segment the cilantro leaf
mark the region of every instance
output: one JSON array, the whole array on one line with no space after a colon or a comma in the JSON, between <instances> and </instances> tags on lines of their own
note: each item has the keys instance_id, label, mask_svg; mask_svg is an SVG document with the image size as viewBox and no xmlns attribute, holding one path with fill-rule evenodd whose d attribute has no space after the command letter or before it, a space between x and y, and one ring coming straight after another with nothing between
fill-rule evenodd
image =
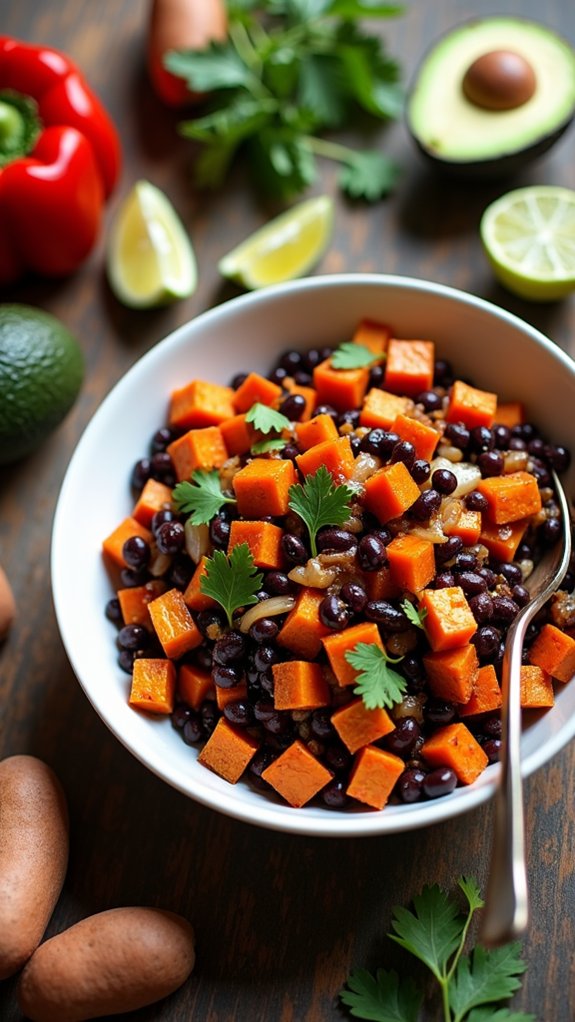
<instances>
[{"instance_id":1,"label":"cilantro leaf","mask_svg":"<svg viewBox=\"0 0 575 1022\"><path fill-rule=\"evenodd\" d=\"M350 501L352 493L349 487L343 484L335 484L331 475L323 464L315 474L306 476L304 484L292 484L289 490L289 508L300 517L308 529L312 556L317 556L316 536L320 528L329 525L343 525L350 515Z\"/></svg>"},{"instance_id":2,"label":"cilantro leaf","mask_svg":"<svg viewBox=\"0 0 575 1022\"><path fill-rule=\"evenodd\" d=\"M342 82L342 75L340 63L329 56L312 53L302 59L298 89L298 103L314 112L317 122L327 127L336 127L341 125L348 113L349 107L349 100L346 83Z\"/></svg>"},{"instance_id":3,"label":"cilantro leaf","mask_svg":"<svg viewBox=\"0 0 575 1022\"><path fill-rule=\"evenodd\" d=\"M460 914L456 901L436 885L425 886L420 895L413 899L414 911L399 906L395 907L392 925L394 932L389 936L398 944L425 963L439 982L443 982L449 958L458 950L465 925L465 918Z\"/></svg>"},{"instance_id":4,"label":"cilantro leaf","mask_svg":"<svg viewBox=\"0 0 575 1022\"><path fill-rule=\"evenodd\" d=\"M471 1009L483 1005L496 1003L509 998L520 986L519 976L525 971L526 966L520 955L520 942L513 943L489 950L480 945L476 946L470 956L462 956L459 960L449 990L449 1003L454 1015L455 1022L461 1022Z\"/></svg>"},{"instance_id":5,"label":"cilantro leaf","mask_svg":"<svg viewBox=\"0 0 575 1022\"><path fill-rule=\"evenodd\" d=\"M184 78L191 91L207 93L222 89L231 89L240 87L255 94L261 94L261 83L242 59L232 42L221 43L211 42L209 46L201 50L170 51L165 55L164 64L167 70L179 77Z\"/></svg>"},{"instance_id":6,"label":"cilantro leaf","mask_svg":"<svg viewBox=\"0 0 575 1022\"><path fill-rule=\"evenodd\" d=\"M272 438L267 440L259 441L252 445L251 450L252 454L260 454L275 450L279 450L286 446L287 440L278 436L277 438Z\"/></svg>"},{"instance_id":7,"label":"cilantro leaf","mask_svg":"<svg viewBox=\"0 0 575 1022\"><path fill-rule=\"evenodd\" d=\"M375 643L360 643L356 644L353 650L348 650L345 654L345 658L358 673L354 694L361 695L367 709L390 707L401 701L407 685L405 678L389 667L389 663L396 663L403 658L391 658Z\"/></svg>"},{"instance_id":8,"label":"cilantro leaf","mask_svg":"<svg viewBox=\"0 0 575 1022\"><path fill-rule=\"evenodd\" d=\"M394 162L377 151L350 151L350 155L340 173L339 181L341 189L354 198L362 198L371 202L378 200L389 193L395 185L399 176L399 168Z\"/></svg>"},{"instance_id":9,"label":"cilantro leaf","mask_svg":"<svg viewBox=\"0 0 575 1022\"><path fill-rule=\"evenodd\" d=\"M469 1015L466 1022L536 1022L536 1016L530 1013L518 1012L503 1008L496 1009L483 1007L483 1008L474 1009Z\"/></svg>"},{"instance_id":10,"label":"cilantro leaf","mask_svg":"<svg viewBox=\"0 0 575 1022\"><path fill-rule=\"evenodd\" d=\"M405 598L400 605L406 616L413 625L421 629L424 628L423 622L427 614L427 609L424 607L420 609L415 606L409 599Z\"/></svg>"},{"instance_id":11,"label":"cilantro leaf","mask_svg":"<svg viewBox=\"0 0 575 1022\"><path fill-rule=\"evenodd\" d=\"M290 427L290 421L285 415L262 403L256 402L246 413L246 421L253 424L254 428L260 432L266 434L273 431L279 432Z\"/></svg>"},{"instance_id":12,"label":"cilantro leaf","mask_svg":"<svg viewBox=\"0 0 575 1022\"><path fill-rule=\"evenodd\" d=\"M351 973L347 981L347 987L340 992L341 1001L349 1008L352 1016L374 1022L416 1022L423 999L422 993L415 984L400 985L397 972L378 969L375 976L366 970L358 969Z\"/></svg>"},{"instance_id":13,"label":"cilantro leaf","mask_svg":"<svg viewBox=\"0 0 575 1022\"><path fill-rule=\"evenodd\" d=\"M371 366L375 362L383 360L383 353L375 353L364 346L350 341L351 342L343 342L334 352L331 358L331 364L332 368L342 370L360 368Z\"/></svg>"},{"instance_id":14,"label":"cilantro leaf","mask_svg":"<svg viewBox=\"0 0 575 1022\"><path fill-rule=\"evenodd\" d=\"M200 580L200 589L203 594L210 596L220 604L226 613L230 629L233 625L233 614L239 608L257 603L256 594L261 587L264 575L256 569L253 558L247 543L242 543L234 546L229 557L218 549L205 561L205 573Z\"/></svg>"},{"instance_id":15,"label":"cilantro leaf","mask_svg":"<svg viewBox=\"0 0 575 1022\"><path fill-rule=\"evenodd\" d=\"M479 909L484 907L484 902L481 896L479 887L475 879L461 876L458 881L458 885L464 894L469 906L469 908L472 913Z\"/></svg>"},{"instance_id":16,"label":"cilantro leaf","mask_svg":"<svg viewBox=\"0 0 575 1022\"><path fill-rule=\"evenodd\" d=\"M190 513L190 520L193 525L208 524L226 503L236 503L235 498L223 493L221 486L218 472L198 469L192 473L191 481L183 481L177 484L172 492L172 499L176 510L186 513Z\"/></svg>"},{"instance_id":17,"label":"cilantro leaf","mask_svg":"<svg viewBox=\"0 0 575 1022\"><path fill-rule=\"evenodd\" d=\"M317 174L315 159L305 137L301 136L298 126L280 124L263 127L256 138L251 140L249 151L250 167L255 180L267 194L287 200L308 187L316 180Z\"/></svg>"}]
</instances>

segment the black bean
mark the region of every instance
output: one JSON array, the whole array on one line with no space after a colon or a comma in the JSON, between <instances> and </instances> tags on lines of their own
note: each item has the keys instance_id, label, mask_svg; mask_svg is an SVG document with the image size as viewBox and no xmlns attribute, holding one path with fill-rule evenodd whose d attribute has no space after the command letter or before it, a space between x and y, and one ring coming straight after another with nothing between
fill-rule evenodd
<instances>
[{"instance_id":1,"label":"black bean","mask_svg":"<svg viewBox=\"0 0 575 1022\"><path fill-rule=\"evenodd\" d=\"M423 787L423 783L426 776L425 771L419 768L413 767L405 770L400 776L396 784L395 790L401 800L405 803L411 804L417 801L422 797Z\"/></svg>"},{"instance_id":2,"label":"black bean","mask_svg":"<svg viewBox=\"0 0 575 1022\"><path fill-rule=\"evenodd\" d=\"M117 597L112 597L107 602L105 608L105 615L108 620L115 624L120 624L123 620L123 618L120 603Z\"/></svg>"},{"instance_id":3,"label":"black bean","mask_svg":"<svg viewBox=\"0 0 575 1022\"><path fill-rule=\"evenodd\" d=\"M222 514L219 514L212 519L209 528L210 538L214 546L219 549L223 549L227 548L231 526L229 522Z\"/></svg>"},{"instance_id":4,"label":"black bean","mask_svg":"<svg viewBox=\"0 0 575 1022\"><path fill-rule=\"evenodd\" d=\"M511 437L511 432L510 428L502 424L495 424L492 428L492 432L493 434L495 447L500 450L508 450Z\"/></svg>"},{"instance_id":5,"label":"black bean","mask_svg":"<svg viewBox=\"0 0 575 1022\"><path fill-rule=\"evenodd\" d=\"M262 645L257 646L254 652L253 657L255 668L260 672L264 672L277 663L279 659L279 655L276 649L270 645Z\"/></svg>"},{"instance_id":6,"label":"black bean","mask_svg":"<svg viewBox=\"0 0 575 1022\"><path fill-rule=\"evenodd\" d=\"M472 452L479 454L483 452L492 450L495 442L492 431L487 426L475 426L470 431L470 448Z\"/></svg>"},{"instance_id":7,"label":"black bean","mask_svg":"<svg viewBox=\"0 0 575 1022\"><path fill-rule=\"evenodd\" d=\"M324 757L327 766L337 773L348 770L350 766L352 758L351 754L341 742L337 741L327 745L325 750Z\"/></svg>"},{"instance_id":8,"label":"black bean","mask_svg":"<svg viewBox=\"0 0 575 1022\"><path fill-rule=\"evenodd\" d=\"M413 479L419 485L425 482L430 476L431 469L429 461L422 459L416 459L413 464L410 471Z\"/></svg>"},{"instance_id":9,"label":"black bean","mask_svg":"<svg viewBox=\"0 0 575 1022\"><path fill-rule=\"evenodd\" d=\"M149 458L142 458L137 461L133 467L131 475L131 486L137 491L141 491L147 481L150 477L151 469L151 463Z\"/></svg>"},{"instance_id":10,"label":"black bean","mask_svg":"<svg viewBox=\"0 0 575 1022\"><path fill-rule=\"evenodd\" d=\"M215 728L218 721L218 710L217 703L212 700L204 700L200 707L200 715L205 734L209 737Z\"/></svg>"},{"instance_id":11,"label":"black bean","mask_svg":"<svg viewBox=\"0 0 575 1022\"><path fill-rule=\"evenodd\" d=\"M362 612L367 602L367 595L362 586L357 583L350 582L344 584L340 591L340 597L348 606L352 612L357 614Z\"/></svg>"},{"instance_id":12,"label":"black bean","mask_svg":"<svg viewBox=\"0 0 575 1022\"><path fill-rule=\"evenodd\" d=\"M151 530L154 536L156 536L159 530L164 523L173 521L176 519L176 515L174 511L168 508L162 508L154 513L151 520Z\"/></svg>"},{"instance_id":13,"label":"black bean","mask_svg":"<svg viewBox=\"0 0 575 1022\"><path fill-rule=\"evenodd\" d=\"M226 632L215 642L212 653L214 661L219 664L225 666L236 663L242 659L245 653L245 640L243 635L239 631L232 630Z\"/></svg>"},{"instance_id":14,"label":"black bean","mask_svg":"<svg viewBox=\"0 0 575 1022\"><path fill-rule=\"evenodd\" d=\"M510 585L515 585L522 584L523 580L523 575L521 569L518 565L511 562L504 562L498 565L498 571Z\"/></svg>"},{"instance_id":15,"label":"black bean","mask_svg":"<svg viewBox=\"0 0 575 1022\"><path fill-rule=\"evenodd\" d=\"M174 467L172 460L167 451L158 451L151 456L150 463L150 475L158 481L161 481L170 486L175 485L176 479Z\"/></svg>"},{"instance_id":16,"label":"black bean","mask_svg":"<svg viewBox=\"0 0 575 1022\"><path fill-rule=\"evenodd\" d=\"M214 683L217 687L226 689L234 687L240 683L242 676L242 672L236 668L231 666L226 666L215 663L212 666L211 676Z\"/></svg>"},{"instance_id":17,"label":"black bean","mask_svg":"<svg viewBox=\"0 0 575 1022\"><path fill-rule=\"evenodd\" d=\"M332 781L327 784L321 792L321 798L326 805L332 809L344 809L349 802L349 797L346 793L347 781L335 777Z\"/></svg>"},{"instance_id":18,"label":"black bean","mask_svg":"<svg viewBox=\"0 0 575 1022\"><path fill-rule=\"evenodd\" d=\"M129 588L137 587L143 585L150 578L146 569L138 570L126 567L121 569L120 576L122 587Z\"/></svg>"},{"instance_id":19,"label":"black bean","mask_svg":"<svg viewBox=\"0 0 575 1022\"><path fill-rule=\"evenodd\" d=\"M377 600L367 602L365 609L365 614L368 619L382 625L383 628L390 632L394 633L403 631L410 626L409 620L402 610L395 608L390 602L383 600Z\"/></svg>"},{"instance_id":20,"label":"black bean","mask_svg":"<svg viewBox=\"0 0 575 1022\"><path fill-rule=\"evenodd\" d=\"M416 451L414 445L410 442L406 440L401 440L395 444L392 450L390 458L390 463L396 463L401 462L405 464L406 468L411 469L416 459Z\"/></svg>"},{"instance_id":21,"label":"black bean","mask_svg":"<svg viewBox=\"0 0 575 1022\"><path fill-rule=\"evenodd\" d=\"M500 632L494 627L490 625L484 625L478 629L472 639L476 647L477 653L480 658L487 659L495 655L498 650L501 638Z\"/></svg>"},{"instance_id":22,"label":"black bean","mask_svg":"<svg viewBox=\"0 0 575 1022\"><path fill-rule=\"evenodd\" d=\"M369 572L378 570L386 564L388 559L385 545L381 539L376 535L372 533L364 535L360 540L357 551L357 557L358 563L361 569Z\"/></svg>"},{"instance_id":23,"label":"black bean","mask_svg":"<svg viewBox=\"0 0 575 1022\"><path fill-rule=\"evenodd\" d=\"M427 721L435 725L445 725L451 723L455 718L455 709L452 703L435 698L430 698L427 702L424 708L424 716Z\"/></svg>"},{"instance_id":24,"label":"black bean","mask_svg":"<svg viewBox=\"0 0 575 1022\"><path fill-rule=\"evenodd\" d=\"M295 460L301 452L297 446L294 442L288 442L281 448L280 453L282 460L288 460L295 461Z\"/></svg>"},{"instance_id":25,"label":"black bean","mask_svg":"<svg viewBox=\"0 0 575 1022\"><path fill-rule=\"evenodd\" d=\"M501 718L497 716L492 716L483 722L482 727L483 734L487 737L496 738L500 738L502 734L502 725Z\"/></svg>"},{"instance_id":26,"label":"black bean","mask_svg":"<svg viewBox=\"0 0 575 1022\"><path fill-rule=\"evenodd\" d=\"M561 445L551 445L547 444L544 450L544 456L546 463L559 474L567 470L571 461L571 455L568 449Z\"/></svg>"},{"instance_id":27,"label":"black bean","mask_svg":"<svg viewBox=\"0 0 575 1022\"><path fill-rule=\"evenodd\" d=\"M314 410L314 416L325 414L329 415L335 422L337 422L338 416L338 412L331 405L325 404L321 404L316 406Z\"/></svg>"},{"instance_id":28,"label":"black bean","mask_svg":"<svg viewBox=\"0 0 575 1022\"><path fill-rule=\"evenodd\" d=\"M485 512L489 506L487 498L477 490L472 490L465 496L465 506L469 511Z\"/></svg>"},{"instance_id":29,"label":"black bean","mask_svg":"<svg viewBox=\"0 0 575 1022\"><path fill-rule=\"evenodd\" d=\"M523 584L513 586L512 591L512 599L521 607L525 606L529 602L530 598L529 592Z\"/></svg>"},{"instance_id":30,"label":"black bean","mask_svg":"<svg viewBox=\"0 0 575 1022\"><path fill-rule=\"evenodd\" d=\"M425 521L438 511L441 505L441 496L436 489L431 488L423 491L410 508L410 515L418 521Z\"/></svg>"},{"instance_id":31,"label":"black bean","mask_svg":"<svg viewBox=\"0 0 575 1022\"><path fill-rule=\"evenodd\" d=\"M189 707L183 704L179 704L175 706L170 718L172 726L177 730L181 729L194 711Z\"/></svg>"},{"instance_id":32,"label":"black bean","mask_svg":"<svg viewBox=\"0 0 575 1022\"><path fill-rule=\"evenodd\" d=\"M252 725L254 720L254 713L252 704L245 700L227 702L224 707L223 712L224 717L233 725L240 727L248 727Z\"/></svg>"},{"instance_id":33,"label":"black bean","mask_svg":"<svg viewBox=\"0 0 575 1022\"><path fill-rule=\"evenodd\" d=\"M384 367L381 365L375 365L370 369L369 378L369 388L381 388L383 384L385 373Z\"/></svg>"},{"instance_id":34,"label":"black bean","mask_svg":"<svg viewBox=\"0 0 575 1022\"><path fill-rule=\"evenodd\" d=\"M483 750L487 756L490 763L494 763L498 761L500 757L502 741L496 738L487 739L483 744Z\"/></svg>"},{"instance_id":35,"label":"black bean","mask_svg":"<svg viewBox=\"0 0 575 1022\"><path fill-rule=\"evenodd\" d=\"M453 572L476 571L478 564L476 555L469 551L463 550L458 554L456 556L452 568Z\"/></svg>"},{"instance_id":36,"label":"black bean","mask_svg":"<svg viewBox=\"0 0 575 1022\"><path fill-rule=\"evenodd\" d=\"M469 571L463 571L458 574L457 579L459 585L467 596L474 596L481 592L485 592L487 588L486 582L478 573Z\"/></svg>"},{"instance_id":37,"label":"black bean","mask_svg":"<svg viewBox=\"0 0 575 1022\"><path fill-rule=\"evenodd\" d=\"M251 625L249 631L249 635L252 640L258 643L268 642L273 640L276 636L279 630L278 622L271 618L260 618Z\"/></svg>"},{"instance_id":38,"label":"black bean","mask_svg":"<svg viewBox=\"0 0 575 1022\"><path fill-rule=\"evenodd\" d=\"M135 624L127 624L122 627L117 634L116 641L119 648L133 651L150 645L151 637L150 633L143 625Z\"/></svg>"},{"instance_id":39,"label":"black bean","mask_svg":"<svg viewBox=\"0 0 575 1022\"><path fill-rule=\"evenodd\" d=\"M279 361L279 365L286 370L289 374L293 374L298 369L302 366L303 360L303 354L296 350L288 350L282 354Z\"/></svg>"},{"instance_id":40,"label":"black bean","mask_svg":"<svg viewBox=\"0 0 575 1022\"><path fill-rule=\"evenodd\" d=\"M355 429L359 423L360 413L358 409L348 409L338 415L337 423L338 427L349 425Z\"/></svg>"},{"instance_id":41,"label":"black bean","mask_svg":"<svg viewBox=\"0 0 575 1022\"><path fill-rule=\"evenodd\" d=\"M484 624L492 618L493 614L493 601L490 595L486 592L481 592L470 598L468 602L473 615L478 624Z\"/></svg>"},{"instance_id":42,"label":"black bean","mask_svg":"<svg viewBox=\"0 0 575 1022\"><path fill-rule=\"evenodd\" d=\"M182 730L182 735L184 742L188 745L192 745L197 743L205 737L205 732L200 714L192 712L183 725Z\"/></svg>"},{"instance_id":43,"label":"black bean","mask_svg":"<svg viewBox=\"0 0 575 1022\"><path fill-rule=\"evenodd\" d=\"M417 395L415 402L422 405L425 412L428 413L441 409L443 401L440 395L435 390L426 390Z\"/></svg>"},{"instance_id":44,"label":"black bean","mask_svg":"<svg viewBox=\"0 0 575 1022\"><path fill-rule=\"evenodd\" d=\"M198 628L204 637L209 638L216 638L218 632L222 630L224 626L224 620L223 613L215 609L207 609L199 611L196 617L196 623Z\"/></svg>"},{"instance_id":45,"label":"black bean","mask_svg":"<svg viewBox=\"0 0 575 1022\"><path fill-rule=\"evenodd\" d=\"M509 441L509 451L526 451L527 445L525 441L519 437L512 435Z\"/></svg>"},{"instance_id":46,"label":"black bean","mask_svg":"<svg viewBox=\"0 0 575 1022\"><path fill-rule=\"evenodd\" d=\"M457 487L458 483L456 475L451 471L447 469L436 469L431 476L431 484L441 495L451 495Z\"/></svg>"},{"instance_id":47,"label":"black bean","mask_svg":"<svg viewBox=\"0 0 575 1022\"><path fill-rule=\"evenodd\" d=\"M385 736L384 743L385 747L391 752L401 757L409 756L421 735L421 730L419 725L415 718L407 716L402 718L397 722L394 730Z\"/></svg>"},{"instance_id":48,"label":"black bean","mask_svg":"<svg viewBox=\"0 0 575 1022\"><path fill-rule=\"evenodd\" d=\"M159 552L164 554L171 555L177 554L183 549L185 538L184 525L180 522L175 520L164 523L160 526L156 534L156 541Z\"/></svg>"},{"instance_id":49,"label":"black bean","mask_svg":"<svg viewBox=\"0 0 575 1022\"><path fill-rule=\"evenodd\" d=\"M463 549L463 542L459 536L451 536L444 544L435 544L434 550L436 563L440 565L444 564L454 558Z\"/></svg>"},{"instance_id":50,"label":"black bean","mask_svg":"<svg viewBox=\"0 0 575 1022\"><path fill-rule=\"evenodd\" d=\"M332 526L328 526L319 530L317 537L317 547L319 551L341 552L350 550L357 545L357 539L354 534L345 529Z\"/></svg>"},{"instance_id":51,"label":"black bean","mask_svg":"<svg viewBox=\"0 0 575 1022\"><path fill-rule=\"evenodd\" d=\"M384 430L380 428L374 428L362 438L361 445L361 450L379 457L385 460L390 456L393 449L400 440L398 434Z\"/></svg>"},{"instance_id":52,"label":"black bean","mask_svg":"<svg viewBox=\"0 0 575 1022\"><path fill-rule=\"evenodd\" d=\"M444 436L451 446L463 451L468 447L470 439L470 434L468 428L461 422L448 423L444 432Z\"/></svg>"},{"instance_id":53,"label":"black bean","mask_svg":"<svg viewBox=\"0 0 575 1022\"><path fill-rule=\"evenodd\" d=\"M562 529L560 518L551 517L546 519L541 528L540 533L542 541L545 546L552 546L557 542L561 535Z\"/></svg>"},{"instance_id":54,"label":"black bean","mask_svg":"<svg viewBox=\"0 0 575 1022\"><path fill-rule=\"evenodd\" d=\"M292 421L299 421L306 408L306 401L304 395L297 393L291 393L281 403L279 407L279 412Z\"/></svg>"},{"instance_id":55,"label":"black bean","mask_svg":"<svg viewBox=\"0 0 575 1022\"><path fill-rule=\"evenodd\" d=\"M283 555L290 564L298 565L303 564L308 560L308 553L304 544L301 538L292 533L283 533L280 544Z\"/></svg>"},{"instance_id":56,"label":"black bean","mask_svg":"<svg viewBox=\"0 0 575 1022\"><path fill-rule=\"evenodd\" d=\"M454 772L451 768L446 766L439 767L429 772L425 777L422 783L422 788L427 798L433 799L446 796L454 790L457 784L457 778Z\"/></svg>"},{"instance_id":57,"label":"black bean","mask_svg":"<svg viewBox=\"0 0 575 1022\"><path fill-rule=\"evenodd\" d=\"M494 596L492 600L493 606L493 617L496 621L505 625L509 625L513 620L519 611L519 607L517 603L509 597L501 596Z\"/></svg>"},{"instance_id":58,"label":"black bean","mask_svg":"<svg viewBox=\"0 0 575 1022\"><path fill-rule=\"evenodd\" d=\"M184 551L182 554L174 558L170 566L168 575L169 579L173 586L182 590L186 588L194 572L195 566Z\"/></svg>"},{"instance_id":59,"label":"black bean","mask_svg":"<svg viewBox=\"0 0 575 1022\"><path fill-rule=\"evenodd\" d=\"M501 475L504 470L504 458L501 452L496 450L490 450L482 453L478 455L477 464L481 472L482 477L489 478Z\"/></svg>"},{"instance_id":60,"label":"black bean","mask_svg":"<svg viewBox=\"0 0 575 1022\"><path fill-rule=\"evenodd\" d=\"M437 589L454 587L456 584L455 576L452 571L445 570L445 571L440 572L435 576L434 587Z\"/></svg>"},{"instance_id":61,"label":"black bean","mask_svg":"<svg viewBox=\"0 0 575 1022\"><path fill-rule=\"evenodd\" d=\"M176 437L174 431L167 426L162 426L153 435L151 439L150 448L152 453L165 451L168 446Z\"/></svg>"},{"instance_id":62,"label":"black bean","mask_svg":"<svg viewBox=\"0 0 575 1022\"><path fill-rule=\"evenodd\" d=\"M288 595L293 591L294 585L285 573L278 571L271 571L266 575L265 582L265 587L272 595Z\"/></svg>"},{"instance_id":63,"label":"black bean","mask_svg":"<svg viewBox=\"0 0 575 1022\"><path fill-rule=\"evenodd\" d=\"M278 366L269 373L268 378L272 383L274 383L277 385L282 386L289 374L288 374L287 370L280 366Z\"/></svg>"},{"instance_id":64,"label":"black bean","mask_svg":"<svg viewBox=\"0 0 575 1022\"><path fill-rule=\"evenodd\" d=\"M453 371L450 362L444 359L436 359L434 365L434 385L446 388L452 384L454 378L453 375Z\"/></svg>"},{"instance_id":65,"label":"black bean","mask_svg":"<svg viewBox=\"0 0 575 1022\"><path fill-rule=\"evenodd\" d=\"M486 582L488 590L492 590L496 583L497 577L494 571L490 568L484 565L478 569L478 573Z\"/></svg>"},{"instance_id":66,"label":"black bean","mask_svg":"<svg viewBox=\"0 0 575 1022\"><path fill-rule=\"evenodd\" d=\"M343 629L349 624L350 614L349 608L343 600L334 595L328 595L324 597L319 606L319 616L322 623L327 627L333 630L338 631Z\"/></svg>"},{"instance_id":67,"label":"black bean","mask_svg":"<svg viewBox=\"0 0 575 1022\"><path fill-rule=\"evenodd\" d=\"M310 725L312 733L317 737L323 739L331 737L335 734L335 730L331 720L331 711L325 708L318 708L312 712L310 720Z\"/></svg>"}]
</instances>

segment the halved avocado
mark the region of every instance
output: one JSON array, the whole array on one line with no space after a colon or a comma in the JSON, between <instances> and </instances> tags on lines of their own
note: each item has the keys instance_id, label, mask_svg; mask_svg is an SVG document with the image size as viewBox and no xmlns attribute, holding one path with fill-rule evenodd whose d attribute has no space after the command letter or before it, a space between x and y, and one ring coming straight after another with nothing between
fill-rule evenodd
<instances>
[{"instance_id":1,"label":"halved avocado","mask_svg":"<svg viewBox=\"0 0 575 1022\"><path fill-rule=\"evenodd\" d=\"M440 168L463 176L490 178L514 173L551 147L568 127L575 114L575 51L568 42L543 25L517 18L495 16L467 22L451 31L433 46L421 63L409 92L406 108L407 127L421 152Z\"/></svg>"}]
</instances>

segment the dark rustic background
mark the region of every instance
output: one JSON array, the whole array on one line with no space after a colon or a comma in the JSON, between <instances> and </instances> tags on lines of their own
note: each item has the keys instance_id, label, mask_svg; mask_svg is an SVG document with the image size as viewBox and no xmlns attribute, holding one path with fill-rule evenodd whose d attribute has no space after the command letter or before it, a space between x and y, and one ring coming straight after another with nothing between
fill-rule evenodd
<instances>
[{"instance_id":1,"label":"dark rustic background","mask_svg":"<svg viewBox=\"0 0 575 1022\"><path fill-rule=\"evenodd\" d=\"M258 204L243 174L237 173L220 194L198 197L190 182L192 147L176 135L177 116L162 107L151 92L142 63L148 2L134 0L0 0L1 31L23 39L55 45L67 51L83 69L119 125L125 157L121 186L107 210L106 227L121 197L143 176L166 191L190 230L200 265L200 284L194 296L166 310L138 313L122 308L109 292L103 272L104 236L83 269L62 283L27 282L0 297L36 304L54 313L79 337L87 359L87 377L79 401L61 429L31 458L0 474L0 559L12 582L19 608L17 623L0 651L0 756L29 751L54 766L66 789L71 811L71 860L66 884L48 931L54 934L89 913L122 904L139 903L169 907L187 914L197 929L198 965L187 986L159 1005L133 1014L134 1022L180 1022L191 1018L213 1022L327 1022L345 1017L336 997L351 967L398 963L402 958L385 939L393 903L407 902L428 881L450 886L462 872L486 881L492 807L418 833L352 841L284 836L235 822L194 804L147 772L111 735L86 700L70 668L59 637L51 601L49 549L53 511L68 461L82 430L111 386L139 356L181 323L237 292L218 278L217 259L276 211ZM395 196L369 209L338 199L334 241L319 271L371 270L425 277L466 289L521 315L575 355L575 299L546 307L524 303L497 287L481 253L477 222L486 203L508 187L537 182L574 185L575 128L548 155L509 184L456 185L431 175L414 150L401 123L381 131L381 145L403 162L404 174ZM525 949L530 968L515 1005L547 1022L570 1022L575 1012L574 755L573 744L529 780L526 791L532 922ZM459 22L476 14L509 13L537 18L575 42L575 6L562 0L500 0L496 5L458 0L413 1L401 17L380 26L408 81L430 41ZM0 984L0 1020L18 1020L13 981ZM329 168L315 190L336 193L335 176Z\"/></svg>"}]
</instances>

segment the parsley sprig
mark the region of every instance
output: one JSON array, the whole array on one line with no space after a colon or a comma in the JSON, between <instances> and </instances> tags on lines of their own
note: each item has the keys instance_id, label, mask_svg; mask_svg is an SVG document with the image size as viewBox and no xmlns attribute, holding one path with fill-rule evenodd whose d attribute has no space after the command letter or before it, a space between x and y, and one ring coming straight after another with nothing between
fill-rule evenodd
<instances>
[{"instance_id":1,"label":"parsley sprig","mask_svg":"<svg viewBox=\"0 0 575 1022\"><path fill-rule=\"evenodd\" d=\"M402 14L402 6L370 0L228 0L228 34L226 40L199 51L172 51L165 58L166 68L186 81L191 90L211 96L204 115L180 124L181 134L202 144L195 168L197 185L215 188L223 182L237 154L245 152L255 186L280 199L288 199L310 186L317 176L317 157L332 160L341 165L340 187L352 197L374 202L392 190L398 175L397 166L378 149L359 150L323 137L325 132L362 126L359 112L365 121L388 121L401 115L403 100L398 63L388 55L381 36L362 30L361 18L385 18Z\"/></svg>"},{"instance_id":2,"label":"parsley sprig","mask_svg":"<svg viewBox=\"0 0 575 1022\"><path fill-rule=\"evenodd\" d=\"M185 513L190 513L190 520L193 525L209 524L213 517L218 514L222 507L228 503L236 503L235 498L222 492L218 471L214 470L197 469L192 473L191 480L179 482L172 491L172 502L176 510Z\"/></svg>"},{"instance_id":3,"label":"parsley sprig","mask_svg":"<svg viewBox=\"0 0 575 1022\"><path fill-rule=\"evenodd\" d=\"M334 483L331 475L324 465L321 465L315 474L306 476L303 485L298 483L292 485L289 490L289 508L300 517L305 524L308 531L312 556L317 556L317 533L322 527L330 525L335 526L343 525L349 517L351 512L350 502L353 491L347 485Z\"/></svg>"},{"instance_id":4,"label":"parsley sprig","mask_svg":"<svg viewBox=\"0 0 575 1022\"><path fill-rule=\"evenodd\" d=\"M233 614L239 608L257 603L256 593L261 589L263 574L257 570L247 542L234 546L229 556L218 550L205 561L205 574L200 577L200 589L202 593L215 599L225 610L230 629L233 625Z\"/></svg>"},{"instance_id":5,"label":"parsley sprig","mask_svg":"<svg viewBox=\"0 0 575 1022\"><path fill-rule=\"evenodd\" d=\"M355 694L362 696L364 704L367 709L373 709L393 706L401 701L407 685L406 679L391 667L389 663L399 663L403 658L392 658L380 647L375 643L366 643L360 642L351 650L346 651L345 658L352 667L359 672L356 679L356 686L353 690Z\"/></svg>"},{"instance_id":6,"label":"parsley sprig","mask_svg":"<svg viewBox=\"0 0 575 1022\"><path fill-rule=\"evenodd\" d=\"M437 885L425 886L420 894L414 898L413 910L398 906L394 908L390 938L422 962L430 971L438 984L441 1001L443 1022L535 1022L535 1015L511 1010L502 1003L509 1000L518 988L526 966L520 955L521 945L518 941L489 951L478 944L468 955L463 953L470 924L475 912L484 906L475 879L461 877L457 883L466 900L466 909L462 914L458 898L445 892ZM423 1004L424 991L414 978L400 979L395 971L379 969L375 975L363 969L353 971L339 996L354 1017L379 1022L418 1022Z\"/></svg>"}]
</instances>

